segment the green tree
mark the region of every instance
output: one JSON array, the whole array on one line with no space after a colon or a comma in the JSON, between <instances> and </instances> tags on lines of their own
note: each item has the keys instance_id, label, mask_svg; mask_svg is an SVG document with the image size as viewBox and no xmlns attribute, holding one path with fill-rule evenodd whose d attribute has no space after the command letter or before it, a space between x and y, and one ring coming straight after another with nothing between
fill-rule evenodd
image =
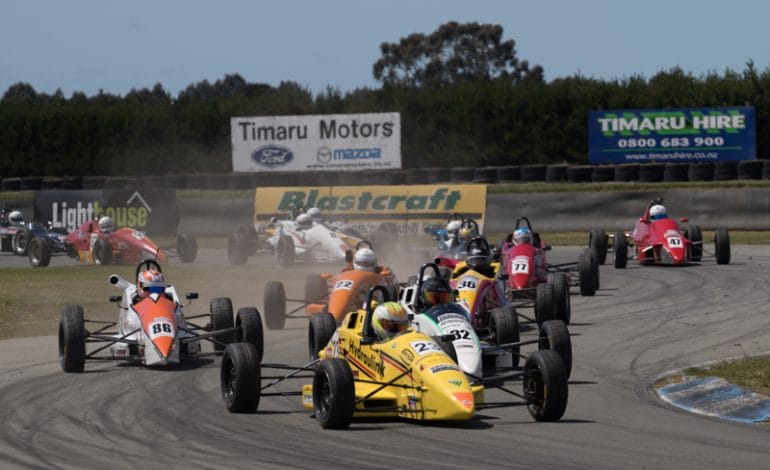
<instances>
[{"instance_id":1,"label":"green tree","mask_svg":"<svg viewBox=\"0 0 770 470\"><path fill-rule=\"evenodd\" d=\"M415 33L403 38L397 43L382 43L380 47L383 56L373 65L373 77L384 85L429 86L440 86L468 80L489 80L499 78L507 79L516 84L525 80L543 81L543 68L538 65L530 68L528 61L519 61L516 55L514 39L503 41L503 29L501 25L450 22L442 25L430 35Z\"/></svg>"}]
</instances>

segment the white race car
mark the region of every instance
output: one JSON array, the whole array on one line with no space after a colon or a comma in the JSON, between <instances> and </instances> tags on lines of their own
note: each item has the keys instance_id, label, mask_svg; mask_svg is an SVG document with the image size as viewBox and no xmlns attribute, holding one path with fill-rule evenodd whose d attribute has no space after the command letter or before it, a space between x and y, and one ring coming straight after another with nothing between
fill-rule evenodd
<instances>
[{"instance_id":1,"label":"white race car","mask_svg":"<svg viewBox=\"0 0 770 470\"><path fill-rule=\"evenodd\" d=\"M114 274L109 276L110 284L123 290L123 295L110 296L110 301L117 303L119 308L119 317L117 322L90 320L86 319L81 305L63 305L59 329L59 361L64 372L80 372L84 370L86 360L112 360L134 362L147 366L164 366L178 363L188 356L201 355L201 340L208 340L214 344L214 354L220 353L230 343L236 341L250 342L261 352L263 339L261 318L257 308L249 307L239 309L234 321L232 302L226 297L212 299L209 313L186 317L176 290L172 285L167 285L159 292L151 292L144 296L138 296L137 286ZM138 264L137 274L150 269L160 271L160 266L155 260L145 260ZM201 317L209 318L209 325L199 326L189 321ZM185 298L189 301L198 298L198 293L188 293ZM86 345L91 343L104 343L88 351Z\"/></svg>"}]
</instances>

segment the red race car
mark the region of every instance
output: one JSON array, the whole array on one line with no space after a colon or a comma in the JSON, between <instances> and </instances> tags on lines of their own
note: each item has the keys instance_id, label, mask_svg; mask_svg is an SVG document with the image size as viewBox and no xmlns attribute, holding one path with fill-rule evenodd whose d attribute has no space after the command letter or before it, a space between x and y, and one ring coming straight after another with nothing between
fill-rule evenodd
<instances>
[{"instance_id":1,"label":"red race car","mask_svg":"<svg viewBox=\"0 0 770 470\"><path fill-rule=\"evenodd\" d=\"M650 202L644 213L638 220L632 232L628 233L619 232L609 236L601 229L592 229L589 236L589 246L596 251L600 265L605 262L608 249L612 249L615 268L626 268L629 256L629 248L633 248L632 258L635 256L639 264L680 265L690 262L698 262L702 260L704 251L701 228L697 225L688 223L687 217L682 217L679 223L669 218L661 197ZM712 253L718 264L730 264L730 242L728 230L721 228L714 231L714 252Z\"/></svg>"},{"instance_id":2,"label":"red race car","mask_svg":"<svg viewBox=\"0 0 770 470\"><path fill-rule=\"evenodd\" d=\"M176 249L162 249L141 231L127 227L116 229L110 217L103 217L98 221L88 221L65 237L66 254L84 263L93 264L135 264L148 259L162 263L167 261L166 251L179 257L182 262L193 262L197 256L197 241L189 234L178 235ZM43 237L35 237L29 242L29 263L34 267L44 267L50 263L52 251L50 242Z\"/></svg>"}]
</instances>

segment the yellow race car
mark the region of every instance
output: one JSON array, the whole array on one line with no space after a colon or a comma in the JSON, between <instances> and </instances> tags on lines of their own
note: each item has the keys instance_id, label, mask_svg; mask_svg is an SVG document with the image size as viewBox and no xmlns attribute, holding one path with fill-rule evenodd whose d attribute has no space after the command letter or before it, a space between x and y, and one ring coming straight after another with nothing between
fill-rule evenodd
<instances>
[{"instance_id":1,"label":"yellow race car","mask_svg":"<svg viewBox=\"0 0 770 470\"><path fill-rule=\"evenodd\" d=\"M372 328L373 298L379 292L383 301L390 301L387 290L384 286L375 286L367 294L365 308L348 313L338 328L330 314L326 334L329 341L321 342L324 335L317 327L309 340L310 348L323 344L316 359L265 385L261 385L261 368L288 369L286 365L260 364L261 359L251 343L231 343L225 350L221 367L221 386L223 398L230 412L256 412L261 395L286 395L288 392L264 393L265 389L305 371L313 371L313 383L303 385L301 392L303 406L312 411L323 428L346 429L354 417L399 417L412 420L430 420L447 421L472 419L484 402L484 384L470 381L451 356L451 338L433 338L410 328L390 339L378 341ZM514 372L507 378L522 378L524 386L523 397L535 420L556 421L563 415L567 400L567 380L562 361L554 351L544 350L530 354L523 370Z\"/></svg>"}]
</instances>

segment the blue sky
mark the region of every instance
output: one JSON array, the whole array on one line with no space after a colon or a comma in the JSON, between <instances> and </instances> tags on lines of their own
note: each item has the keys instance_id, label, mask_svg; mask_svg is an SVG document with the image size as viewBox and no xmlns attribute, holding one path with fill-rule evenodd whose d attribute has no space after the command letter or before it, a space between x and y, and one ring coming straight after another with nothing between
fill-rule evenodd
<instances>
[{"instance_id":1,"label":"blue sky","mask_svg":"<svg viewBox=\"0 0 770 470\"><path fill-rule=\"evenodd\" d=\"M412 32L429 33L447 21L492 23L503 25L505 39L515 39L519 58L544 67L547 80L576 74L603 79L621 78L640 74L647 77L675 66L697 75L730 69L742 71L750 58L761 71L770 65L770 2L761 0L647 0L639 3L620 0L464 0L267 0L263 1L229 0L211 1L191 0L3 0L0 4L0 95L12 84L26 81L39 92L51 93L60 87L67 97L77 90L92 96L100 90L122 95L134 88L148 88L159 82L174 96L189 85L204 80L214 81L235 72L248 81L276 85L285 80L295 81L317 93L330 86L347 92L359 87L378 87L372 76L372 65L380 56L379 44L396 41Z\"/></svg>"}]
</instances>

